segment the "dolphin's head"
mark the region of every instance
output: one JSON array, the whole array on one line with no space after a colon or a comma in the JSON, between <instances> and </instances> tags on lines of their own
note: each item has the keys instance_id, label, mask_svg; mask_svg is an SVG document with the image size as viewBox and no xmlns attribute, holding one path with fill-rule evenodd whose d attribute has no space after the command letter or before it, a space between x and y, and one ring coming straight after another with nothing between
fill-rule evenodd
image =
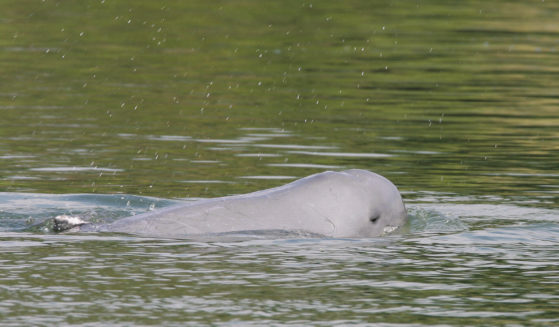
<instances>
[{"instance_id":1,"label":"dolphin's head","mask_svg":"<svg viewBox=\"0 0 559 327\"><path fill-rule=\"evenodd\" d=\"M339 214L332 218L336 227L332 236L339 237L370 237L382 235L392 231L403 225L407 219L407 213L399 191L394 184L384 177L366 170L353 169L338 173L344 175L344 178L346 187L342 188L347 195L344 202L349 206L344 209L345 213Z\"/></svg>"}]
</instances>

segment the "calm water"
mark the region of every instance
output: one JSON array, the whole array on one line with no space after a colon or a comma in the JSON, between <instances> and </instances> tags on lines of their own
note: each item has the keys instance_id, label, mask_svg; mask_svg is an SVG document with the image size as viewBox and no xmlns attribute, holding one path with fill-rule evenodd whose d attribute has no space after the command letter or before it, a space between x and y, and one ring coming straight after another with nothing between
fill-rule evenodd
<instances>
[{"instance_id":1,"label":"calm water","mask_svg":"<svg viewBox=\"0 0 559 327\"><path fill-rule=\"evenodd\" d=\"M149 326L333 326L354 325L407 326L559 326L559 3L554 1L360 1L207 2L170 0L22 1L8 0L0 2L0 155L0 326ZM391 179L403 191L411 222L400 232L376 239L337 239L301 238L296 235L241 235L237 237L182 240L146 239L123 235L55 235L34 226L61 213L79 215L93 221L110 221L181 201L243 193L280 185L312 173L350 168L370 169Z\"/></svg>"}]
</instances>

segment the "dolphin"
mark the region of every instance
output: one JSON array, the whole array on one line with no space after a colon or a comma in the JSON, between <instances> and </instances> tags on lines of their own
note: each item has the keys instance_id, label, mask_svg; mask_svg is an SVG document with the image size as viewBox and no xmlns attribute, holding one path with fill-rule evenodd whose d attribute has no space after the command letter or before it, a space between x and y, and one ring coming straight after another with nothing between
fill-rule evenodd
<instances>
[{"instance_id":1,"label":"dolphin","mask_svg":"<svg viewBox=\"0 0 559 327\"><path fill-rule=\"evenodd\" d=\"M379 236L392 231L403 225L408 217L400 194L395 185L383 176L366 170L351 169L339 172L328 171L311 175L281 186L246 194L200 200L195 202L176 205L120 219L111 223L97 225L88 223L76 217L66 216L59 216L55 218L54 230L59 231L107 232L124 233L148 237L175 238L187 238L192 236L235 232L276 230L289 231L301 231L336 238L362 238Z\"/></svg>"}]
</instances>

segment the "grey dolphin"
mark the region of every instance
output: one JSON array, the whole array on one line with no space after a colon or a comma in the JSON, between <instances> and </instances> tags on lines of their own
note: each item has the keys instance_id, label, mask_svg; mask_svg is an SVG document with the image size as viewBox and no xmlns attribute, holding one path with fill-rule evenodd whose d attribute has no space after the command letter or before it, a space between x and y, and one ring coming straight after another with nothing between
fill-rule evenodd
<instances>
[{"instance_id":1,"label":"grey dolphin","mask_svg":"<svg viewBox=\"0 0 559 327\"><path fill-rule=\"evenodd\" d=\"M246 194L204 200L172 206L121 219L108 224L98 225L88 224L84 222L69 222L66 216L57 217L59 226L76 231L118 232L150 237L182 238L194 235L263 230L281 230L304 231L331 237L369 237L381 235L403 225L407 217L407 213L398 189L386 178L366 170L352 169L341 172L328 171L312 175L282 186Z\"/></svg>"}]
</instances>

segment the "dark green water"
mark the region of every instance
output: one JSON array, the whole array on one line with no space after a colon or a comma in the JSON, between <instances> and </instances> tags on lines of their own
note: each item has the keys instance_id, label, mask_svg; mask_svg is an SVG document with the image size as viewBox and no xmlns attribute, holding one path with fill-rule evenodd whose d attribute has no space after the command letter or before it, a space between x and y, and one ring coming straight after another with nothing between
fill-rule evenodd
<instances>
[{"instance_id":1,"label":"dark green water","mask_svg":"<svg viewBox=\"0 0 559 327\"><path fill-rule=\"evenodd\" d=\"M552 1L323 1L113 1L1 1L0 5L0 270L0 326L203 325L221 326L354 325L405 326L547 326L559 324L559 163L559 3ZM280 185L312 173L350 168L370 169L389 178L401 189L410 213L410 226L396 235L368 240L272 239L172 241L109 235L57 235L24 231L28 226L60 214L75 214L98 220L112 220L172 203L164 199L202 198L238 194Z\"/></svg>"}]
</instances>

